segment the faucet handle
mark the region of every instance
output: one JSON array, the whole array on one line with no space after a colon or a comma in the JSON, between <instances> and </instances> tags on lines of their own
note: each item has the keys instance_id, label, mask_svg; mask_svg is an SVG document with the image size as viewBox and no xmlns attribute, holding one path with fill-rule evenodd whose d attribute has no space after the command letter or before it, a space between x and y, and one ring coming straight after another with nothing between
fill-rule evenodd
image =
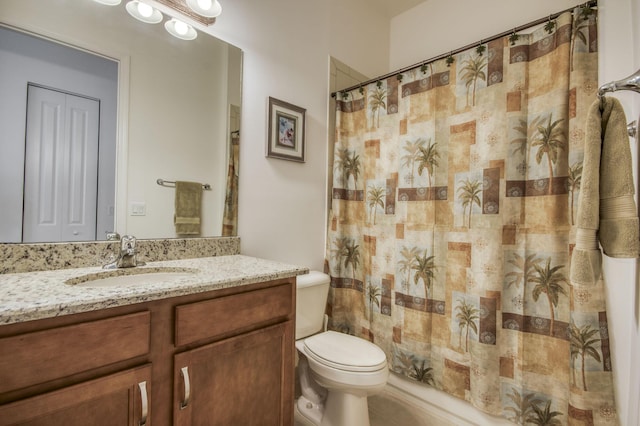
<instances>
[{"instance_id":1,"label":"faucet handle","mask_svg":"<svg viewBox=\"0 0 640 426\"><path fill-rule=\"evenodd\" d=\"M135 250L136 246L136 239L134 236L130 235L123 235L121 239L121 249L124 250Z\"/></svg>"},{"instance_id":2,"label":"faucet handle","mask_svg":"<svg viewBox=\"0 0 640 426\"><path fill-rule=\"evenodd\" d=\"M119 241L121 237L120 238L120 234L114 231L110 232L106 232L106 237L107 241Z\"/></svg>"}]
</instances>

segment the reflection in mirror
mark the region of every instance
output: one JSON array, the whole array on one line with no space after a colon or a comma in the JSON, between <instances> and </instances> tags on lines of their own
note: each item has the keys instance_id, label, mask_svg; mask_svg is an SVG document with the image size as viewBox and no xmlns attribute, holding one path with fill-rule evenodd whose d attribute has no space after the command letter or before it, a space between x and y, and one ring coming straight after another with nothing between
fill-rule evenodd
<instances>
[{"instance_id":1,"label":"reflection in mirror","mask_svg":"<svg viewBox=\"0 0 640 426\"><path fill-rule=\"evenodd\" d=\"M239 156L240 134L240 107L236 105L231 105L229 112L229 129L236 129L230 132L231 140L229 147L228 172L226 180L227 186L226 190L224 214L222 236L237 236L237 230L238 204Z\"/></svg>"},{"instance_id":2,"label":"reflection in mirror","mask_svg":"<svg viewBox=\"0 0 640 426\"><path fill-rule=\"evenodd\" d=\"M229 163L233 159L232 132L239 128L231 116L240 112L242 51L200 31L196 40L184 41L170 36L161 25L142 24L128 16L123 6L107 7L88 0L3 0L0 8L0 93L12 93L0 98L0 175L3 183L0 187L0 242L101 240L109 230L141 238L175 238L174 217L175 190L157 185L156 179L192 181L211 184L212 190L202 192L201 236L215 236L224 235L235 235L235 226L229 229L225 209ZM49 145L29 144L30 135L42 134L45 128L66 155L55 155ZM54 126L53 116L66 126ZM73 226L52 225L61 220ZM39 224L35 231L30 231L31 222ZM62 166L56 161L67 157Z\"/></svg>"},{"instance_id":3,"label":"reflection in mirror","mask_svg":"<svg viewBox=\"0 0 640 426\"><path fill-rule=\"evenodd\" d=\"M6 184L1 187L0 194L4 208L0 229L3 241L37 242L44 241L84 241L95 240L97 235L103 235L114 228L117 95L118 64L111 60L0 26L0 61L2 69L0 90L4 95L1 101L0 126L3 130L0 163Z\"/></svg>"}]
</instances>

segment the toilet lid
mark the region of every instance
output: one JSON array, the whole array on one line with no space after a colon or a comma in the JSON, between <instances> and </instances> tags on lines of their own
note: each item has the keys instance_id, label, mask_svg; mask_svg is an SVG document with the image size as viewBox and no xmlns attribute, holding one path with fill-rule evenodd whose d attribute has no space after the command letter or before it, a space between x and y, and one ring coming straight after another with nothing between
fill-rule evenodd
<instances>
[{"instance_id":1,"label":"toilet lid","mask_svg":"<svg viewBox=\"0 0 640 426\"><path fill-rule=\"evenodd\" d=\"M304 340L305 350L308 356L323 364L342 370L355 371L374 371L386 368L387 362L385 353L379 347L372 343L363 339L353 336L333 331L328 331L310 337Z\"/></svg>"}]
</instances>

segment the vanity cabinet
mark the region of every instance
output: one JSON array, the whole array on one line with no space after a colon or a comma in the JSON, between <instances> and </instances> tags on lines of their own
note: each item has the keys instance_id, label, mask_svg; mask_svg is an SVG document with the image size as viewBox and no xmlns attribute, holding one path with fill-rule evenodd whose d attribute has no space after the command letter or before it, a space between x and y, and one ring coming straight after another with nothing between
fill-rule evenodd
<instances>
[{"instance_id":1,"label":"vanity cabinet","mask_svg":"<svg viewBox=\"0 0 640 426\"><path fill-rule=\"evenodd\" d=\"M0 326L0 425L16 424L45 425L185 425L196 424L219 425L293 425L295 278L287 278L77 314Z\"/></svg>"}]
</instances>

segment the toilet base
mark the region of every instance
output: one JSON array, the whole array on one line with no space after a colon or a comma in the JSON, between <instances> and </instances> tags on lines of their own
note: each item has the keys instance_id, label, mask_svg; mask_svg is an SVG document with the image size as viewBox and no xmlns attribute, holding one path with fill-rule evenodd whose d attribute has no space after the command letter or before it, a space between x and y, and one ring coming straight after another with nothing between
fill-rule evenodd
<instances>
[{"instance_id":1,"label":"toilet base","mask_svg":"<svg viewBox=\"0 0 640 426\"><path fill-rule=\"evenodd\" d=\"M296 405L294 405L294 426L317 426L307 418L303 415L301 414Z\"/></svg>"},{"instance_id":2,"label":"toilet base","mask_svg":"<svg viewBox=\"0 0 640 426\"><path fill-rule=\"evenodd\" d=\"M295 405L295 412L296 426L350 426L354 425L363 426L369 426L368 401L366 396L358 396L353 394L340 392L330 392L324 405L315 404L311 402L303 396L299 397Z\"/></svg>"},{"instance_id":3,"label":"toilet base","mask_svg":"<svg viewBox=\"0 0 640 426\"><path fill-rule=\"evenodd\" d=\"M328 394L325 404L324 413L320 426L338 426L357 425L368 426L370 425L368 409L368 402L366 396L360 396L348 393L331 390Z\"/></svg>"},{"instance_id":4,"label":"toilet base","mask_svg":"<svg viewBox=\"0 0 640 426\"><path fill-rule=\"evenodd\" d=\"M304 396L300 396L297 400L295 406L298 413L303 417L306 422L303 424L311 426L319 426L322 420L324 409L324 405L315 403L312 402Z\"/></svg>"}]
</instances>

